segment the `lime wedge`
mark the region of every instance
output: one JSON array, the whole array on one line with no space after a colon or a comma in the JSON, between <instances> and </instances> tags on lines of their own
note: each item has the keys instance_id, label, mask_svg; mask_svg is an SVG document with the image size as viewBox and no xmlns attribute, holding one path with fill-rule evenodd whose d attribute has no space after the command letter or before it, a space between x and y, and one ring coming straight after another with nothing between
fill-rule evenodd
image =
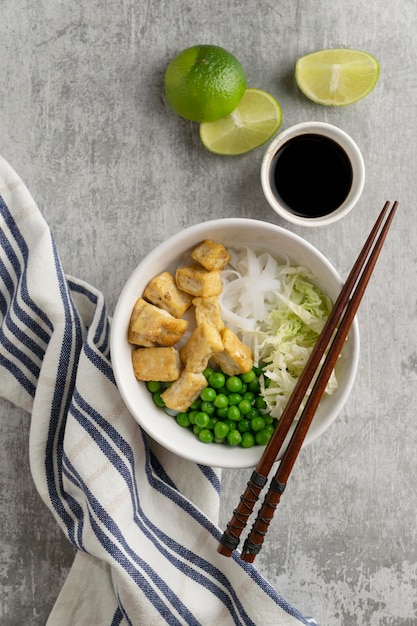
<instances>
[{"instance_id":1,"label":"lime wedge","mask_svg":"<svg viewBox=\"0 0 417 626\"><path fill-rule=\"evenodd\" d=\"M205 122L200 124L200 136L203 144L209 151L223 155L237 155L245 153L262 145L275 134L282 122L282 112L279 104L269 93L249 87L245 92L237 107L232 113L221 119L213 122Z\"/></svg>"},{"instance_id":2,"label":"lime wedge","mask_svg":"<svg viewBox=\"0 0 417 626\"><path fill-rule=\"evenodd\" d=\"M295 76L298 86L305 96L317 103L327 106L343 106L359 101L370 93L376 85L379 76L380 68L378 61L371 55L365 52L351 49L328 49L309 54L298 59L295 68Z\"/></svg>"}]
</instances>

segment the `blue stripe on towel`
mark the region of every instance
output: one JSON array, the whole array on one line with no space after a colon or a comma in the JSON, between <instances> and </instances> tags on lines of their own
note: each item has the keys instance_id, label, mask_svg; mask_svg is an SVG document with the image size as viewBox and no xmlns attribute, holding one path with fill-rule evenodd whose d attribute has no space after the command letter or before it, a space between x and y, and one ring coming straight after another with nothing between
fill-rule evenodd
<instances>
[{"instance_id":1,"label":"blue stripe on towel","mask_svg":"<svg viewBox=\"0 0 417 626\"><path fill-rule=\"evenodd\" d=\"M207 479L211 484L217 493L218 494L220 495L221 487L220 481L216 473L213 469L213 468L203 465L199 464L198 466L200 470Z\"/></svg>"},{"instance_id":2,"label":"blue stripe on towel","mask_svg":"<svg viewBox=\"0 0 417 626\"><path fill-rule=\"evenodd\" d=\"M48 317L45 313L32 299L29 294L27 283L28 250L26 242L2 197L0 195L0 214L3 218L9 232L15 243L14 247L6 236L6 228L0 228L0 248L5 250L8 258L16 272L16 277L20 277L21 281L20 285L20 295L27 308L28 312L32 312L34 318L40 321L42 325L37 325L34 321L32 322L33 328L40 328L40 339L43 335L42 324L51 331L53 327ZM15 250L18 250L22 256L22 264L18 259Z\"/></svg>"},{"instance_id":3,"label":"blue stripe on towel","mask_svg":"<svg viewBox=\"0 0 417 626\"><path fill-rule=\"evenodd\" d=\"M34 397L36 390L36 381L35 383L27 378L23 373L20 368L13 363L1 354L0 355L0 365L10 372L12 374L21 387L30 395L28 396ZM0 345L2 344L1 337L0 333Z\"/></svg>"},{"instance_id":4,"label":"blue stripe on towel","mask_svg":"<svg viewBox=\"0 0 417 626\"><path fill-rule=\"evenodd\" d=\"M64 491L62 483L62 453L67 414L69 409L75 384L78 360L83 341L81 322L69 296L68 289L54 244L52 242L55 264L57 281L59 286L65 319L61 340L61 346L50 414L48 435L46 445L45 469L49 495L53 506L59 517L65 525L71 542L76 543L75 536L76 522L81 514L81 510L77 502L68 494Z\"/></svg>"},{"instance_id":5,"label":"blue stripe on towel","mask_svg":"<svg viewBox=\"0 0 417 626\"><path fill-rule=\"evenodd\" d=\"M121 623L123 619L123 615L119 607L118 607L115 612L110 626L120 626Z\"/></svg>"}]
</instances>

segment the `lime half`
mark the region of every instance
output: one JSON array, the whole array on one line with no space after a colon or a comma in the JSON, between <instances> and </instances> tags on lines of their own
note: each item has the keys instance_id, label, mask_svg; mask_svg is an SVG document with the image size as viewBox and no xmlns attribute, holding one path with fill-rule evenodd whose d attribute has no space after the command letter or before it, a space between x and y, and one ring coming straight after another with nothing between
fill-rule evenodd
<instances>
[{"instance_id":1,"label":"lime half","mask_svg":"<svg viewBox=\"0 0 417 626\"><path fill-rule=\"evenodd\" d=\"M371 55L366 52L349 49L328 49L309 54L298 59L295 68L295 76L298 86L305 96L317 103L327 106L343 106L359 101L370 93L376 85L379 76L380 68L378 61Z\"/></svg>"},{"instance_id":2,"label":"lime half","mask_svg":"<svg viewBox=\"0 0 417 626\"><path fill-rule=\"evenodd\" d=\"M245 92L237 107L229 115L215 122L208 122L200 124L200 137L205 147L212 152L223 155L237 155L245 153L262 145L275 134L281 124L282 118L282 113L280 105L269 93L249 87Z\"/></svg>"}]
</instances>

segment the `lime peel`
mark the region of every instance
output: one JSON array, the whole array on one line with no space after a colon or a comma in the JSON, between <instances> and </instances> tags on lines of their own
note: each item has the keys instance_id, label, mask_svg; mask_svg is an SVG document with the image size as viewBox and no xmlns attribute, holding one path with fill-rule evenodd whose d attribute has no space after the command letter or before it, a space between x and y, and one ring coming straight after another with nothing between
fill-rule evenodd
<instances>
[{"instance_id":1,"label":"lime peel","mask_svg":"<svg viewBox=\"0 0 417 626\"><path fill-rule=\"evenodd\" d=\"M164 77L164 89L167 102L176 113L186 119L197 122L212 121L219 119L229 114L238 104L246 89L246 76L243 68L238 59L226 50L218 46L210 45L198 45L181 51L168 65Z\"/></svg>"},{"instance_id":2,"label":"lime peel","mask_svg":"<svg viewBox=\"0 0 417 626\"><path fill-rule=\"evenodd\" d=\"M282 123L282 111L280 106L273 96L266 92L255 88L249 88L245 92L239 104L230 114L215 122L208 122L200 124L200 135L203 145L210 151L217 154L234 156L246 153L262 145L274 135Z\"/></svg>"},{"instance_id":3,"label":"lime peel","mask_svg":"<svg viewBox=\"0 0 417 626\"><path fill-rule=\"evenodd\" d=\"M378 80L380 72L380 67L376 58L367 52L344 48L317 51L299 58L296 63L295 74L297 85L307 98L319 104L326 106L345 106L361 100L373 90Z\"/></svg>"}]
</instances>

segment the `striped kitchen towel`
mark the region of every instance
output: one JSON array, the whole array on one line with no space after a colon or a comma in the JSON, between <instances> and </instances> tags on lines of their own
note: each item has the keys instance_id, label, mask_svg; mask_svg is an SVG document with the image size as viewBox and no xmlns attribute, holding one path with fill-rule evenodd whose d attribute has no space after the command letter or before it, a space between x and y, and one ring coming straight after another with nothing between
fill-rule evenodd
<instances>
[{"instance_id":1,"label":"striped kitchen towel","mask_svg":"<svg viewBox=\"0 0 417 626\"><path fill-rule=\"evenodd\" d=\"M77 548L74 564L48 621L48 626L183 625L220 625L291 626L314 623L284 600L252 565L242 562L238 556L227 559L216 552L221 532L217 524L221 484L219 471L183 460L148 440L125 407L114 381L109 352L109 320L101 292L81 281L65 275L50 231L25 185L6 161L0 157L0 396L31 413L30 460L33 479L40 495L71 543Z\"/></svg>"}]
</instances>

